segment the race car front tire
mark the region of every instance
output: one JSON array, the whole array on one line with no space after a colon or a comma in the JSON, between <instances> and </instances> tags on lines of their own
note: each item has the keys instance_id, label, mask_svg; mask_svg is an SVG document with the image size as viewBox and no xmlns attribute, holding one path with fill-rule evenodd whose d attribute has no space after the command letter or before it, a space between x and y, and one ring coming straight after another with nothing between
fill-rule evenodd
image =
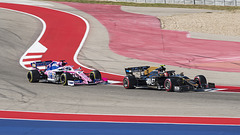
<instances>
[{"instance_id":1,"label":"race car front tire","mask_svg":"<svg viewBox=\"0 0 240 135\"><path fill-rule=\"evenodd\" d=\"M38 70L30 70L29 72L28 70L27 77L27 78L30 83L39 82L40 74Z\"/></svg>"},{"instance_id":2,"label":"race car front tire","mask_svg":"<svg viewBox=\"0 0 240 135\"><path fill-rule=\"evenodd\" d=\"M125 89L134 89L136 84L136 78L133 76L125 76L123 80L123 85Z\"/></svg>"},{"instance_id":3,"label":"race car front tire","mask_svg":"<svg viewBox=\"0 0 240 135\"><path fill-rule=\"evenodd\" d=\"M207 88L207 78L206 80L205 76L201 75L197 75L194 79L194 81L200 86L197 88L202 88L203 89Z\"/></svg>"},{"instance_id":4,"label":"race car front tire","mask_svg":"<svg viewBox=\"0 0 240 135\"><path fill-rule=\"evenodd\" d=\"M60 77L60 83L61 83L65 86L69 85L68 84L68 80L73 80L73 78L71 74L67 72L63 73L62 73Z\"/></svg>"},{"instance_id":5,"label":"race car front tire","mask_svg":"<svg viewBox=\"0 0 240 135\"><path fill-rule=\"evenodd\" d=\"M100 80L98 81L102 80L101 74L98 70L95 70L91 71L89 78L93 81L98 80Z\"/></svg>"}]
</instances>

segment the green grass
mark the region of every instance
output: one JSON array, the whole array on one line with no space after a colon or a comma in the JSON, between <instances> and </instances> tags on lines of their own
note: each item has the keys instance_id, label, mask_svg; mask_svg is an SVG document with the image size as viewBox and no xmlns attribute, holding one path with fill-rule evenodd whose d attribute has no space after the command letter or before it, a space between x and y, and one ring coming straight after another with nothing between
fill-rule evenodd
<instances>
[{"instance_id":1,"label":"green grass","mask_svg":"<svg viewBox=\"0 0 240 135\"><path fill-rule=\"evenodd\" d=\"M162 7L179 8L187 8L198 9L202 9L219 10L230 10L228 11L240 10L240 7L232 6L216 6L200 5L191 5L175 4L163 4L155 3L157 4L149 3L140 3L124 2L119 2L105 1L89 0L47 0L50 1L60 1L71 2L88 3L100 4L117 5L129 6L144 7Z\"/></svg>"}]
</instances>

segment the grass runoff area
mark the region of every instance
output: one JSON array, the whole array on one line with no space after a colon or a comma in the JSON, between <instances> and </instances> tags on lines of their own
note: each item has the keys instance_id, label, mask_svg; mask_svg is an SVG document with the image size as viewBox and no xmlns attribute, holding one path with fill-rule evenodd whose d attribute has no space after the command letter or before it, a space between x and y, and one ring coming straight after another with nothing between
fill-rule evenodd
<instances>
[{"instance_id":1,"label":"grass runoff area","mask_svg":"<svg viewBox=\"0 0 240 135\"><path fill-rule=\"evenodd\" d=\"M227 10L231 11L240 10L240 6L219 6L201 5L193 5L175 4L170 4L152 3L141 3L123 2L116 2L110 1L88 0L45 0L48 1L54 1L71 2L85 3L100 4L117 5L128 6L145 7L161 7L178 8L184 8L201 9L218 10Z\"/></svg>"}]
</instances>

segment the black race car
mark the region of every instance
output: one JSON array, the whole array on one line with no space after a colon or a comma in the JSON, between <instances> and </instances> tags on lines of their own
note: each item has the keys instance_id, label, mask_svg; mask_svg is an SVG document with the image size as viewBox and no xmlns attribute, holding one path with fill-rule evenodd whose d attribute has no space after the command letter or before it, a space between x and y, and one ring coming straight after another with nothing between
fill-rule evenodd
<instances>
[{"instance_id":1,"label":"black race car","mask_svg":"<svg viewBox=\"0 0 240 135\"><path fill-rule=\"evenodd\" d=\"M209 88L215 88L215 84L213 83L207 83L207 79L202 75L198 75L193 79L191 79L186 76L182 73L176 75L174 70L168 71L166 71L165 65L161 65L160 67L152 67L148 66L134 67L125 68L126 75L123 80L123 84L124 88L129 89L133 89L137 87L145 87L156 88L160 90L165 90L169 92L178 91L178 92L194 90L203 90Z\"/></svg>"}]
</instances>

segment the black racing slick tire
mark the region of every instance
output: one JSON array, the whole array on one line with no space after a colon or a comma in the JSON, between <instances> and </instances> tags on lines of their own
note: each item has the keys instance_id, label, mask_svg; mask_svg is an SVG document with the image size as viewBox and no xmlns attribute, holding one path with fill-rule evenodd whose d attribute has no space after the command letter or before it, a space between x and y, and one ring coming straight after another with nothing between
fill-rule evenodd
<instances>
[{"instance_id":1,"label":"black racing slick tire","mask_svg":"<svg viewBox=\"0 0 240 135\"><path fill-rule=\"evenodd\" d=\"M39 82L40 76L40 74L38 70L30 70L29 72L28 70L27 77L27 78L30 83Z\"/></svg>"},{"instance_id":2,"label":"black racing slick tire","mask_svg":"<svg viewBox=\"0 0 240 135\"><path fill-rule=\"evenodd\" d=\"M136 84L136 78L133 76L125 76L123 80L123 85L125 89L134 89Z\"/></svg>"},{"instance_id":3,"label":"black racing slick tire","mask_svg":"<svg viewBox=\"0 0 240 135\"><path fill-rule=\"evenodd\" d=\"M73 80L73 78L71 74L67 72L63 73L62 73L60 77L60 83L64 85L65 86L69 85L68 84L68 80Z\"/></svg>"},{"instance_id":4,"label":"black racing slick tire","mask_svg":"<svg viewBox=\"0 0 240 135\"><path fill-rule=\"evenodd\" d=\"M198 88L202 88L203 89L207 88L207 78L206 80L205 76L201 75L197 75L194 79L194 81L198 84Z\"/></svg>"},{"instance_id":5,"label":"black racing slick tire","mask_svg":"<svg viewBox=\"0 0 240 135\"><path fill-rule=\"evenodd\" d=\"M90 74L89 78L93 81L98 80L102 80L101 74L98 70L94 70L90 72Z\"/></svg>"},{"instance_id":6,"label":"black racing slick tire","mask_svg":"<svg viewBox=\"0 0 240 135\"><path fill-rule=\"evenodd\" d=\"M164 87L167 92L174 92L174 87L177 83L177 79L171 78L167 78L164 82Z\"/></svg>"}]
</instances>

